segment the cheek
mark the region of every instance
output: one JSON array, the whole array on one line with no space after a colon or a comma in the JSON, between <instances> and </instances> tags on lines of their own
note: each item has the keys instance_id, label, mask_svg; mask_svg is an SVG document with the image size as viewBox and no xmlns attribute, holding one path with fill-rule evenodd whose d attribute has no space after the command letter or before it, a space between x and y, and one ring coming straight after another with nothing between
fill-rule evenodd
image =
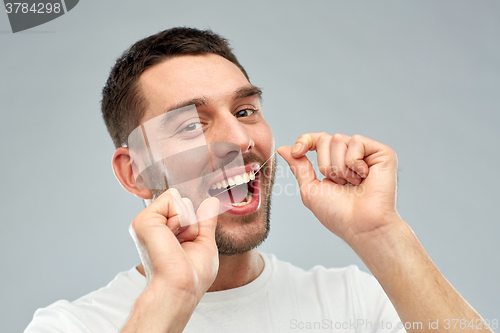
<instances>
[{"instance_id":1,"label":"cheek","mask_svg":"<svg viewBox=\"0 0 500 333\"><path fill-rule=\"evenodd\" d=\"M162 160L163 168L165 174L170 187L193 180L197 179L211 172L212 170L208 146L201 146L177 153L167 157Z\"/></svg>"},{"instance_id":2,"label":"cheek","mask_svg":"<svg viewBox=\"0 0 500 333\"><path fill-rule=\"evenodd\" d=\"M266 155L268 157L275 152L275 148L274 137L272 131L267 123L263 123L259 128L254 139L256 146L260 147L259 149L261 153Z\"/></svg>"}]
</instances>

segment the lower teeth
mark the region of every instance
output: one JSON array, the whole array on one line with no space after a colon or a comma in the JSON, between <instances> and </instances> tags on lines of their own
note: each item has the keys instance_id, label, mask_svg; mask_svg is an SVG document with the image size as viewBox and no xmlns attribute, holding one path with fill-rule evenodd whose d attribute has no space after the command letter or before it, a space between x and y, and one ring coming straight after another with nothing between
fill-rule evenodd
<instances>
[{"instance_id":1,"label":"lower teeth","mask_svg":"<svg viewBox=\"0 0 500 333\"><path fill-rule=\"evenodd\" d=\"M248 193L246 197L245 196L245 201L238 203L232 203L232 206L242 206L247 204L250 203L253 197L253 194L252 193Z\"/></svg>"}]
</instances>

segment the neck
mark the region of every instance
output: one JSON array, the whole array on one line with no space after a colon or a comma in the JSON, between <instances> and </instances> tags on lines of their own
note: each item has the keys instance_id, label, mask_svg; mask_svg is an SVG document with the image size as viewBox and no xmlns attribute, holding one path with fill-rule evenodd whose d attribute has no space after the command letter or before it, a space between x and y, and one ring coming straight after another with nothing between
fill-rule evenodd
<instances>
[{"instance_id":1,"label":"neck","mask_svg":"<svg viewBox=\"0 0 500 333\"><path fill-rule=\"evenodd\" d=\"M240 287L249 283L256 279L260 275L264 268L264 261L256 249L238 255L228 256L219 256L219 267L217 276L214 282L207 292L220 291ZM142 263L135 268L143 275L146 276L143 265Z\"/></svg>"},{"instance_id":2,"label":"neck","mask_svg":"<svg viewBox=\"0 0 500 333\"><path fill-rule=\"evenodd\" d=\"M260 275L264 268L264 261L256 249L238 255L228 256L219 256L219 268L217 276L213 284L208 290L208 292L218 291L236 288L247 284L253 281Z\"/></svg>"}]
</instances>

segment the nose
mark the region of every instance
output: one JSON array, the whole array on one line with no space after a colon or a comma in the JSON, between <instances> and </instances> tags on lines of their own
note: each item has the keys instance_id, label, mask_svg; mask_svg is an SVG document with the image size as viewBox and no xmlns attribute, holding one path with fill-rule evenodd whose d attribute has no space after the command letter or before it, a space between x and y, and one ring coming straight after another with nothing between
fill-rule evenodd
<instances>
[{"instance_id":1,"label":"nose","mask_svg":"<svg viewBox=\"0 0 500 333\"><path fill-rule=\"evenodd\" d=\"M245 127L240 121L231 114L229 114L220 119L219 119L213 131L215 132L211 141L232 143L233 144L212 145L212 154L216 157L220 159L226 158L230 155L239 154L239 150L243 155L249 152L254 148L255 144Z\"/></svg>"}]
</instances>

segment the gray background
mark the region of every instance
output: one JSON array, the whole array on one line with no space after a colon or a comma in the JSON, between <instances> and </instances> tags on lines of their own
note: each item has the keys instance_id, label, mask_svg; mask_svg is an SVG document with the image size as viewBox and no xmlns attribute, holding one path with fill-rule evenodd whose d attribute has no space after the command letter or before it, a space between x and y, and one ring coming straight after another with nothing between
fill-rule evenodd
<instances>
[{"instance_id":1,"label":"gray background","mask_svg":"<svg viewBox=\"0 0 500 333\"><path fill-rule=\"evenodd\" d=\"M500 253L498 189L500 103L500 4L495 1L301 1L119 1L81 1L72 11L55 20L22 33L12 34L4 11L0 11L0 133L1 137L0 248L0 332L19 332L28 324L34 311L59 299L73 300L109 282L119 272L138 264L138 257L127 227L144 205L122 189L113 175L110 163L113 147L99 113L100 92L115 58L134 41L169 27L180 25L210 28L228 38L255 85L264 87L264 108L278 145L291 144L302 133L322 131L364 135L394 147L399 159L399 213L412 227L443 274L486 319L500 319L500 288L498 284ZM364 265L347 245L328 232L301 203L299 196L275 195L272 219L272 231L262 250L306 269L318 264L326 266ZM278 186L294 183L292 177L279 177Z\"/></svg>"}]
</instances>

